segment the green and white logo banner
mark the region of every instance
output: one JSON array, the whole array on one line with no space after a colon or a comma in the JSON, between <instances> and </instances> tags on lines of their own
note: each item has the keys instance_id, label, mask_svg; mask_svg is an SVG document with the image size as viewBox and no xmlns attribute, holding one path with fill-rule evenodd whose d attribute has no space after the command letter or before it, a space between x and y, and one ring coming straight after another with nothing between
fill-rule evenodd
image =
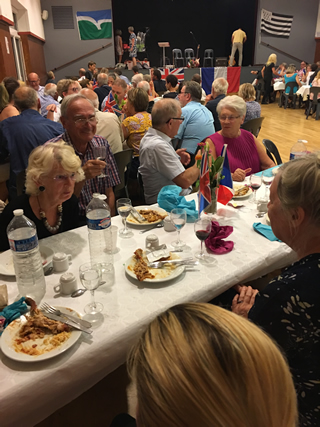
<instances>
[{"instance_id":1,"label":"green and white logo banner","mask_svg":"<svg viewBox=\"0 0 320 427\"><path fill-rule=\"evenodd\" d=\"M78 25L80 40L88 40L108 38L112 38L112 27L111 10L99 10L101 11L81 12L77 12L76 15Z\"/></svg>"}]
</instances>

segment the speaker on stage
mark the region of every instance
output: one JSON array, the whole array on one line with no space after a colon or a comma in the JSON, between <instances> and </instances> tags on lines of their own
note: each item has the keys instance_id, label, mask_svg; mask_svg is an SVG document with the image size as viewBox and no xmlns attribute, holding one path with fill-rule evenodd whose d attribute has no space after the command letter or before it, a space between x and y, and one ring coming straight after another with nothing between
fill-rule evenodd
<instances>
[{"instance_id":1,"label":"speaker on stage","mask_svg":"<svg viewBox=\"0 0 320 427\"><path fill-rule=\"evenodd\" d=\"M215 66L218 67L226 67L228 64L228 58L226 57L216 57L215 62Z\"/></svg>"}]
</instances>

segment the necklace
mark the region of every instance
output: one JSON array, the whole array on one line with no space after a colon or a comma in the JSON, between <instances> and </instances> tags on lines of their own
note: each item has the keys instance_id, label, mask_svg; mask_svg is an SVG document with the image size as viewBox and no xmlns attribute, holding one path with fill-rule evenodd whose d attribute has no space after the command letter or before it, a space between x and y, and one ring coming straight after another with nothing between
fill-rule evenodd
<instances>
[{"instance_id":1,"label":"necklace","mask_svg":"<svg viewBox=\"0 0 320 427\"><path fill-rule=\"evenodd\" d=\"M44 225L49 232L53 234L57 233L60 227L62 222L62 218L63 208L61 204L57 207L58 212L58 216L56 225L54 226L50 226L46 217L46 215L44 211L42 209L40 205L38 197L37 198L38 203L39 207L39 210L40 216L42 220Z\"/></svg>"}]
</instances>

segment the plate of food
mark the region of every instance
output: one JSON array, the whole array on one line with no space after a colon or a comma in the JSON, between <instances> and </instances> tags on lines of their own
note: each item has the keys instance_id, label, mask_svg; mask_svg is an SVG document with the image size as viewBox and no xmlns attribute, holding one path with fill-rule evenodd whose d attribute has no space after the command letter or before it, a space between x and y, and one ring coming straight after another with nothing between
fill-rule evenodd
<instances>
[{"instance_id":1,"label":"plate of food","mask_svg":"<svg viewBox=\"0 0 320 427\"><path fill-rule=\"evenodd\" d=\"M252 190L251 187L243 185L233 185L234 192L233 199L242 199L247 197L251 195L252 194Z\"/></svg>"},{"instance_id":2,"label":"plate of food","mask_svg":"<svg viewBox=\"0 0 320 427\"><path fill-rule=\"evenodd\" d=\"M8 250L0 254L0 274L8 276L15 276L14 266L12 253L11 249ZM44 268L51 261L54 254L53 250L50 248L46 246L41 244L41 240L39 243L39 247L43 265Z\"/></svg>"},{"instance_id":3,"label":"plate of food","mask_svg":"<svg viewBox=\"0 0 320 427\"><path fill-rule=\"evenodd\" d=\"M23 362L34 362L46 360L59 355L66 351L76 343L80 337L82 333L63 323L47 318L40 310L36 309L13 321L8 325L1 336L0 345L2 352L11 359ZM62 312L80 317L78 313L70 308L62 307L55 307Z\"/></svg>"},{"instance_id":4,"label":"plate of food","mask_svg":"<svg viewBox=\"0 0 320 427\"><path fill-rule=\"evenodd\" d=\"M137 249L134 253L134 255L127 260L125 264L125 270L128 275L133 278L141 282L156 283L168 281L174 279L178 277L184 272L185 266L181 265L167 264L167 266L163 268L152 268L148 267L148 262L146 257L146 253L141 249ZM179 257L175 254L170 253L170 257L166 259L168 260L179 259Z\"/></svg>"},{"instance_id":5,"label":"plate of food","mask_svg":"<svg viewBox=\"0 0 320 427\"><path fill-rule=\"evenodd\" d=\"M127 223L131 225L138 225L146 227L154 225L160 223L168 214L165 210L159 207L143 206L138 206L134 208L139 212L141 216L145 218L147 220L144 222L140 222L136 219L130 214L127 218Z\"/></svg>"}]
</instances>

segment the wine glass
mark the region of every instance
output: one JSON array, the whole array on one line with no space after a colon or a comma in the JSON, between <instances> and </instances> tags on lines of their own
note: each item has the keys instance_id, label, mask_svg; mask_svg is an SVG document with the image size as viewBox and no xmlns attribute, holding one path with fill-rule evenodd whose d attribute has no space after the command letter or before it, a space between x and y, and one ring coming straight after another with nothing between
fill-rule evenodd
<instances>
[{"instance_id":1,"label":"wine glass","mask_svg":"<svg viewBox=\"0 0 320 427\"><path fill-rule=\"evenodd\" d=\"M132 203L130 199L128 198L122 198L117 200L117 209L119 214L122 218L122 221L124 225L123 229L119 231L119 236L123 238L129 238L133 236L133 232L127 228L127 224L126 219L130 214L131 213Z\"/></svg>"},{"instance_id":2,"label":"wine glass","mask_svg":"<svg viewBox=\"0 0 320 427\"><path fill-rule=\"evenodd\" d=\"M262 178L260 175L252 174L250 177L250 185L253 191L253 197L250 201L250 203L257 203L256 197L256 193L259 188L261 187L262 183Z\"/></svg>"},{"instance_id":3,"label":"wine glass","mask_svg":"<svg viewBox=\"0 0 320 427\"><path fill-rule=\"evenodd\" d=\"M106 147L104 146L94 146L93 149L93 153L96 159L98 160L105 161L106 157ZM101 172L100 175L96 176L99 178L102 178L108 176Z\"/></svg>"},{"instance_id":4,"label":"wine glass","mask_svg":"<svg viewBox=\"0 0 320 427\"><path fill-rule=\"evenodd\" d=\"M209 218L200 218L195 222L194 226L194 230L197 237L201 242L201 250L195 254L195 257L203 261L208 261L211 257L204 252L203 247L203 243L207 238L210 234L212 225L211 219Z\"/></svg>"},{"instance_id":5,"label":"wine glass","mask_svg":"<svg viewBox=\"0 0 320 427\"><path fill-rule=\"evenodd\" d=\"M270 187L272 182L274 178L274 176L273 175L269 176L270 170L269 172L265 171L262 174L262 181L265 185L266 186L265 193L265 199L268 200L269 200L269 194L270 192L269 187Z\"/></svg>"},{"instance_id":6,"label":"wine glass","mask_svg":"<svg viewBox=\"0 0 320 427\"><path fill-rule=\"evenodd\" d=\"M185 246L185 242L181 241L180 238L180 232L181 228L185 225L187 217L186 211L180 208L176 208L171 211L170 216L171 221L178 232L178 239L170 244L173 245L171 246L178 248Z\"/></svg>"},{"instance_id":7,"label":"wine glass","mask_svg":"<svg viewBox=\"0 0 320 427\"><path fill-rule=\"evenodd\" d=\"M90 262L83 264L79 267L79 271L80 279L82 284L86 289L90 290L91 296L91 303L87 304L84 309L87 314L95 315L103 310L103 306L100 302L95 302L94 293L95 290L99 285L101 277L101 272L98 264L94 264Z\"/></svg>"}]
</instances>

